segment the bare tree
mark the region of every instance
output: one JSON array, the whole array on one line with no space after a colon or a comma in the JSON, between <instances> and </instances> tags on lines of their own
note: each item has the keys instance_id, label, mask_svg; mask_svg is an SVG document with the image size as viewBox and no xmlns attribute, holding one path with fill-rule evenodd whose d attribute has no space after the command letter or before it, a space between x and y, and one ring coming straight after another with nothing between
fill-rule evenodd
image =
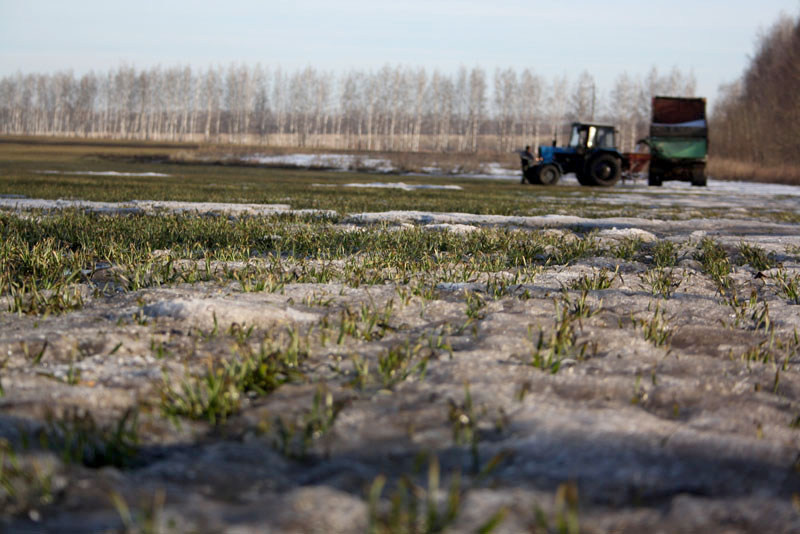
<instances>
[{"instance_id":1,"label":"bare tree","mask_svg":"<svg viewBox=\"0 0 800 534\"><path fill-rule=\"evenodd\" d=\"M255 87L254 102L254 119L256 122L256 130L259 137L259 142L263 144L266 140L268 121L270 118L270 105L268 79L269 81L269 72L263 68L259 63L255 69L253 76L253 83Z\"/></svg>"},{"instance_id":2,"label":"bare tree","mask_svg":"<svg viewBox=\"0 0 800 534\"><path fill-rule=\"evenodd\" d=\"M313 92L312 99L313 125L312 125L315 139L314 146L322 146L324 136L326 132L330 109L331 88L330 75L326 73L316 73L311 81Z\"/></svg>"},{"instance_id":3,"label":"bare tree","mask_svg":"<svg viewBox=\"0 0 800 534\"><path fill-rule=\"evenodd\" d=\"M569 115L575 120L580 121L594 121L596 109L596 86L594 78L589 72L584 70L579 76L575 84L569 101L570 109Z\"/></svg>"},{"instance_id":4,"label":"bare tree","mask_svg":"<svg viewBox=\"0 0 800 534\"><path fill-rule=\"evenodd\" d=\"M285 144L284 137L287 122L288 110L288 100L287 77L281 68L279 67L274 71L272 87L272 100L275 112L276 119L275 130L278 135L277 140L279 144Z\"/></svg>"},{"instance_id":5,"label":"bare tree","mask_svg":"<svg viewBox=\"0 0 800 534\"><path fill-rule=\"evenodd\" d=\"M201 101L205 103L205 117L204 138L207 143L211 138L212 124L216 123L216 135L219 136L219 120L221 95L220 78L218 70L212 68L208 68L205 74L201 94Z\"/></svg>"},{"instance_id":6,"label":"bare tree","mask_svg":"<svg viewBox=\"0 0 800 534\"><path fill-rule=\"evenodd\" d=\"M637 95L639 91L636 83L627 72L624 72L616 78L611 94L611 104L614 121L620 129L620 136L619 145L623 151L628 151L632 150L636 141L636 127L638 119L637 110Z\"/></svg>"},{"instance_id":7,"label":"bare tree","mask_svg":"<svg viewBox=\"0 0 800 534\"><path fill-rule=\"evenodd\" d=\"M536 147L539 143L539 138L542 109L542 89L543 83L540 77L536 75L530 70L525 68L520 77L518 116L522 125L522 132L523 144L530 144L533 137L532 145Z\"/></svg>"},{"instance_id":8,"label":"bare tree","mask_svg":"<svg viewBox=\"0 0 800 534\"><path fill-rule=\"evenodd\" d=\"M340 111L344 125L345 147L351 149L355 149L360 148L360 144L362 132L362 113L364 109L362 102L362 93L364 85L363 78L363 73L356 71L350 71L346 73L341 85L340 98Z\"/></svg>"},{"instance_id":9,"label":"bare tree","mask_svg":"<svg viewBox=\"0 0 800 534\"><path fill-rule=\"evenodd\" d=\"M16 79L5 77L0 80L0 102L6 103L0 110L0 127L2 132L6 134L12 133L17 126L17 122L16 118L18 113L19 105L17 97L19 87Z\"/></svg>"},{"instance_id":10,"label":"bare tree","mask_svg":"<svg viewBox=\"0 0 800 534\"><path fill-rule=\"evenodd\" d=\"M310 132L311 132L314 101L312 91L316 78L316 73L314 69L310 67L306 67L303 71L296 72L290 77L289 104L289 108L291 112L290 119L290 131L297 139L298 146L303 147L307 145Z\"/></svg>"},{"instance_id":11,"label":"bare tree","mask_svg":"<svg viewBox=\"0 0 800 534\"><path fill-rule=\"evenodd\" d=\"M427 115L431 118L430 133L432 137L433 149L440 152L444 152L449 150L451 136L453 132L454 123L458 120L458 109L455 100L457 94L451 79L437 70L433 74L428 89ZM467 132L455 129L461 139L465 138ZM464 74L465 86L466 88L466 74Z\"/></svg>"},{"instance_id":12,"label":"bare tree","mask_svg":"<svg viewBox=\"0 0 800 534\"><path fill-rule=\"evenodd\" d=\"M564 75L562 76L556 76L551 83L550 88L550 92L548 100L549 106L549 115L551 136L554 140L558 138L558 134L562 128L566 111L567 100L566 95L568 84L568 78Z\"/></svg>"},{"instance_id":13,"label":"bare tree","mask_svg":"<svg viewBox=\"0 0 800 534\"><path fill-rule=\"evenodd\" d=\"M411 151L420 151L420 138L422 130L422 123L424 107L424 102L427 83L427 75L424 69L420 68L413 74L414 100L414 119L411 144Z\"/></svg>"},{"instance_id":14,"label":"bare tree","mask_svg":"<svg viewBox=\"0 0 800 534\"><path fill-rule=\"evenodd\" d=\"M480 67L474 67L470 73L470 84L469 115L470 135L471 139L470 148L472 152L478 152L478 136L485 117L487 96L486 93L487 86L485 73Z\"/></svg>"},{"instance_id":15,"label":"bare tree","mask_svg":"<svg viewBox=\"0 0 800 534\"><path fill-rule=\"evenodd\" d=\"M130 124L135 102L136 102L135 83L136 73L132 66L121 65L113 75L112 108L115 113L115 120L116 126L114 130L119 138L128 138L130 135Z\"/></svg>"},{"instance_id":16,"label":"bare tree","mask_svg":"<svg viewBox=\"0 0 800 534\"><path fill-rule=\"evenodd\" d=\"M379 112L379 86L376 75L371 73L366 77L364 95L366 111L366 149L371 150L375 149L375 134L379 121L375 119Z\"/></svg>"},{"instance_id":17,"label":"bare tree","mask_svg":"<svg viewBox=\"0 0 800 534\"><path fill-rule=\"evenodd\" d=\"M497 150L501 152L511 148L511 138L518 114L518 106L517 101L518 93L516 72L510 68L505 69L496 69L494 76L494 87L495 121L497 132Z\"/></svg>"},{"instance_id":18,"label":"bare tree","mask_svg":"<svg viewBox=\"0 0 800 534\"><path fill-rule=\"evenodd\" d=\"M97 81L94 73L89 73L82 76L78 85L78 92L76 102L76 122L73 128L78 133L85 137L89 136L92 132L93 123L92 121L98 89Z\"/></svg>"},{"instance_id":19,"label":"bare tree","mask_svg":"<svg viewBox=\"0 0 800 534\"><path fill-rule=\"evenodd\" d=\"M179 90L177 91L180 101L175 104L180 108L181 114L179 133L181 139L186 139L190 133L189 128L190 116L193 116L195 104L194 100L195 94L193 89L194 83L194 79L192 74L191 67L187 65L180 70Z\"/></svg>"}]
</instances>

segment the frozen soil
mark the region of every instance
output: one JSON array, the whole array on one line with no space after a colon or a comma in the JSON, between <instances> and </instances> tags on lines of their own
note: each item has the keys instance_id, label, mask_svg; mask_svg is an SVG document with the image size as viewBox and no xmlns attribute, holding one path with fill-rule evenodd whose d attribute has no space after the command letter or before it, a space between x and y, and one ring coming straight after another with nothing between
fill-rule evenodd
<instances>
[{"instance_id":1,"label":"frozen soil","mask_svg":"<svg viewBox=\"0 0 800 534\"><path fill-rule=\"evenodd\" d=\"M609 252L637 242L636 252L594 255L556 264L531 259L532 268L473 273L461 280L432 282L431 273L411 273L407 281L299 283L255 288L224 278L115 292L114 266L93 273L81 285L84 307L60 315L36 316L0 312L0 436L6 440L0 480L3 529L9 532L195 531L200 532L317 532L398 531L419 499L420 531L472 532L494 525L494 532L545 532L577 517L582 532L800 532L800 341L800 308L779 283L800 277L800 226L742 218L669 220L478 216L463 214L391 212L353 215L340 224L353 231L376 223L395 233L419 228L464 234L505 226L529 233L552 232L568 240L595 239ZM189 417L173 408L193 395L207 397L227 364L272 349L295 359L270 391L240 391L233 410L213 421L207 416ZM713 239L731 258L732 270L723 288L700 260L702 239ZM760 248L771 259L768 269L751 266L740 253L743 243ZM659 243L674 243L674 264L659 271L654 258ZM247 265L218 261L207 267L216 273L230 273ZM666 271L668 288L659 294L654 279ZM341 271L362 260L354 256L332 266ZM704 192L688 199L692 208L703 205ZM161 202L159 209L193 209ZM667 201L661 192L652 201Z\"/></svg>"}]
</instances>

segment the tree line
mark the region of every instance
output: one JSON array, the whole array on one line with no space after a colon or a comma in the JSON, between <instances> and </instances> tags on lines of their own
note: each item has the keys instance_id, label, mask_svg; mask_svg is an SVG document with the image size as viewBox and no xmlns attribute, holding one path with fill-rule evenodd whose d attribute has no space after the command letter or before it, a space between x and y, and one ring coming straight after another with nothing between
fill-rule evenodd
<instances>
[{"instance_id":1,"label":"tree line","mask_svg":"<svg viewBox=\"0 0 800 534\"><path fill-rule=\"evenodd\" d=\"M78 76L69 71L10 75L0 78L0 133L8 134L180 141L377 151L508 151L529 144L549 143L556 135L561 142L570 121L577 120L614 123L620 128L620 148L628 150L647 133L652 95L695 96L695 77L676 68L662 74L654 67L644 75L619 74L608 92L599 91L593 75L585 71L572 81L565 75L547 79L528 68L499 68L490 73L480 67L462 67L451 73L391 64L376 70L353 70L337 73L310 67L291 71L280 68L234 64L197 70L189 66L157 67L139 70L125 64L101 73L91 72Z\"/></svg>"},{"instance_id":2,"label":"tree line","mask_svg":"<svg viewBox=\"0 0 800 534\"><path fill-rule=\"evenodd\" d=\"M800 165L800 72L800 20L783 15L758 40L755 52L741 78L723 87L712 120L711 128L713 153L720 157L749 163L755 166L778 167Z\"/></svg>"}]
</instances>

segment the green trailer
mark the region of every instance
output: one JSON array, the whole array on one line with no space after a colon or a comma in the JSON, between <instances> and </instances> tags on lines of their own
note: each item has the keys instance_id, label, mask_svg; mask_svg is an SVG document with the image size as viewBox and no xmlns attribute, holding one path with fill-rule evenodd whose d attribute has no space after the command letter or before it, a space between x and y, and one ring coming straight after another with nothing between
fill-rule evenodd
<instances>
[{"instance_id":1,"label":"green trailer","mask_svg":"<svg viewBox=\"0 0 800 534\"><path fill-rule=\"evenodd\" d=\"M706 119L706 100L702 98L686 98L655 96L652 102L652 119L649 137L646 141L650 148L651 157L649 166L648 183L652 186L660 186L666 180L679 180L688 181L697 186L706 186L707 180L705 172L708 148L708 131Z\"/></svg>"}]
</instances>

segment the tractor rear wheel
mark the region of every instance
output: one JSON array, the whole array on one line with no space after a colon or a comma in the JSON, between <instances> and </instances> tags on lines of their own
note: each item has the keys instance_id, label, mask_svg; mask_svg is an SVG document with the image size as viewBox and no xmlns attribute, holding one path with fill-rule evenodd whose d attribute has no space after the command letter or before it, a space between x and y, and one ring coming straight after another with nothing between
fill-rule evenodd
<instances>
[{"instance_id":1,"label":"tractor rear wheel","mask_svg":"<svg viewBox=\"0 0 800 534\"><path fill-rule=\"evenodd\" d=\"M618 182L621 176L621 163L620 159L610 154L600 154L591 159L588 163L586 170L586 180L590 185L599 186L613 186Z\"/></svg>"},{"instance_id":2,"label":"tractor rear wheel","mask_svg":"<svg viewBox=\"0 0 800 534\"><path fill-rule=\"evenodd\" d=\"M561 174L558 168L554 165L550 164L546 164L541 166L538 170L537 174L539 183L542 185L555 185L559 181Z\"/></svg>"}]
</instances>

